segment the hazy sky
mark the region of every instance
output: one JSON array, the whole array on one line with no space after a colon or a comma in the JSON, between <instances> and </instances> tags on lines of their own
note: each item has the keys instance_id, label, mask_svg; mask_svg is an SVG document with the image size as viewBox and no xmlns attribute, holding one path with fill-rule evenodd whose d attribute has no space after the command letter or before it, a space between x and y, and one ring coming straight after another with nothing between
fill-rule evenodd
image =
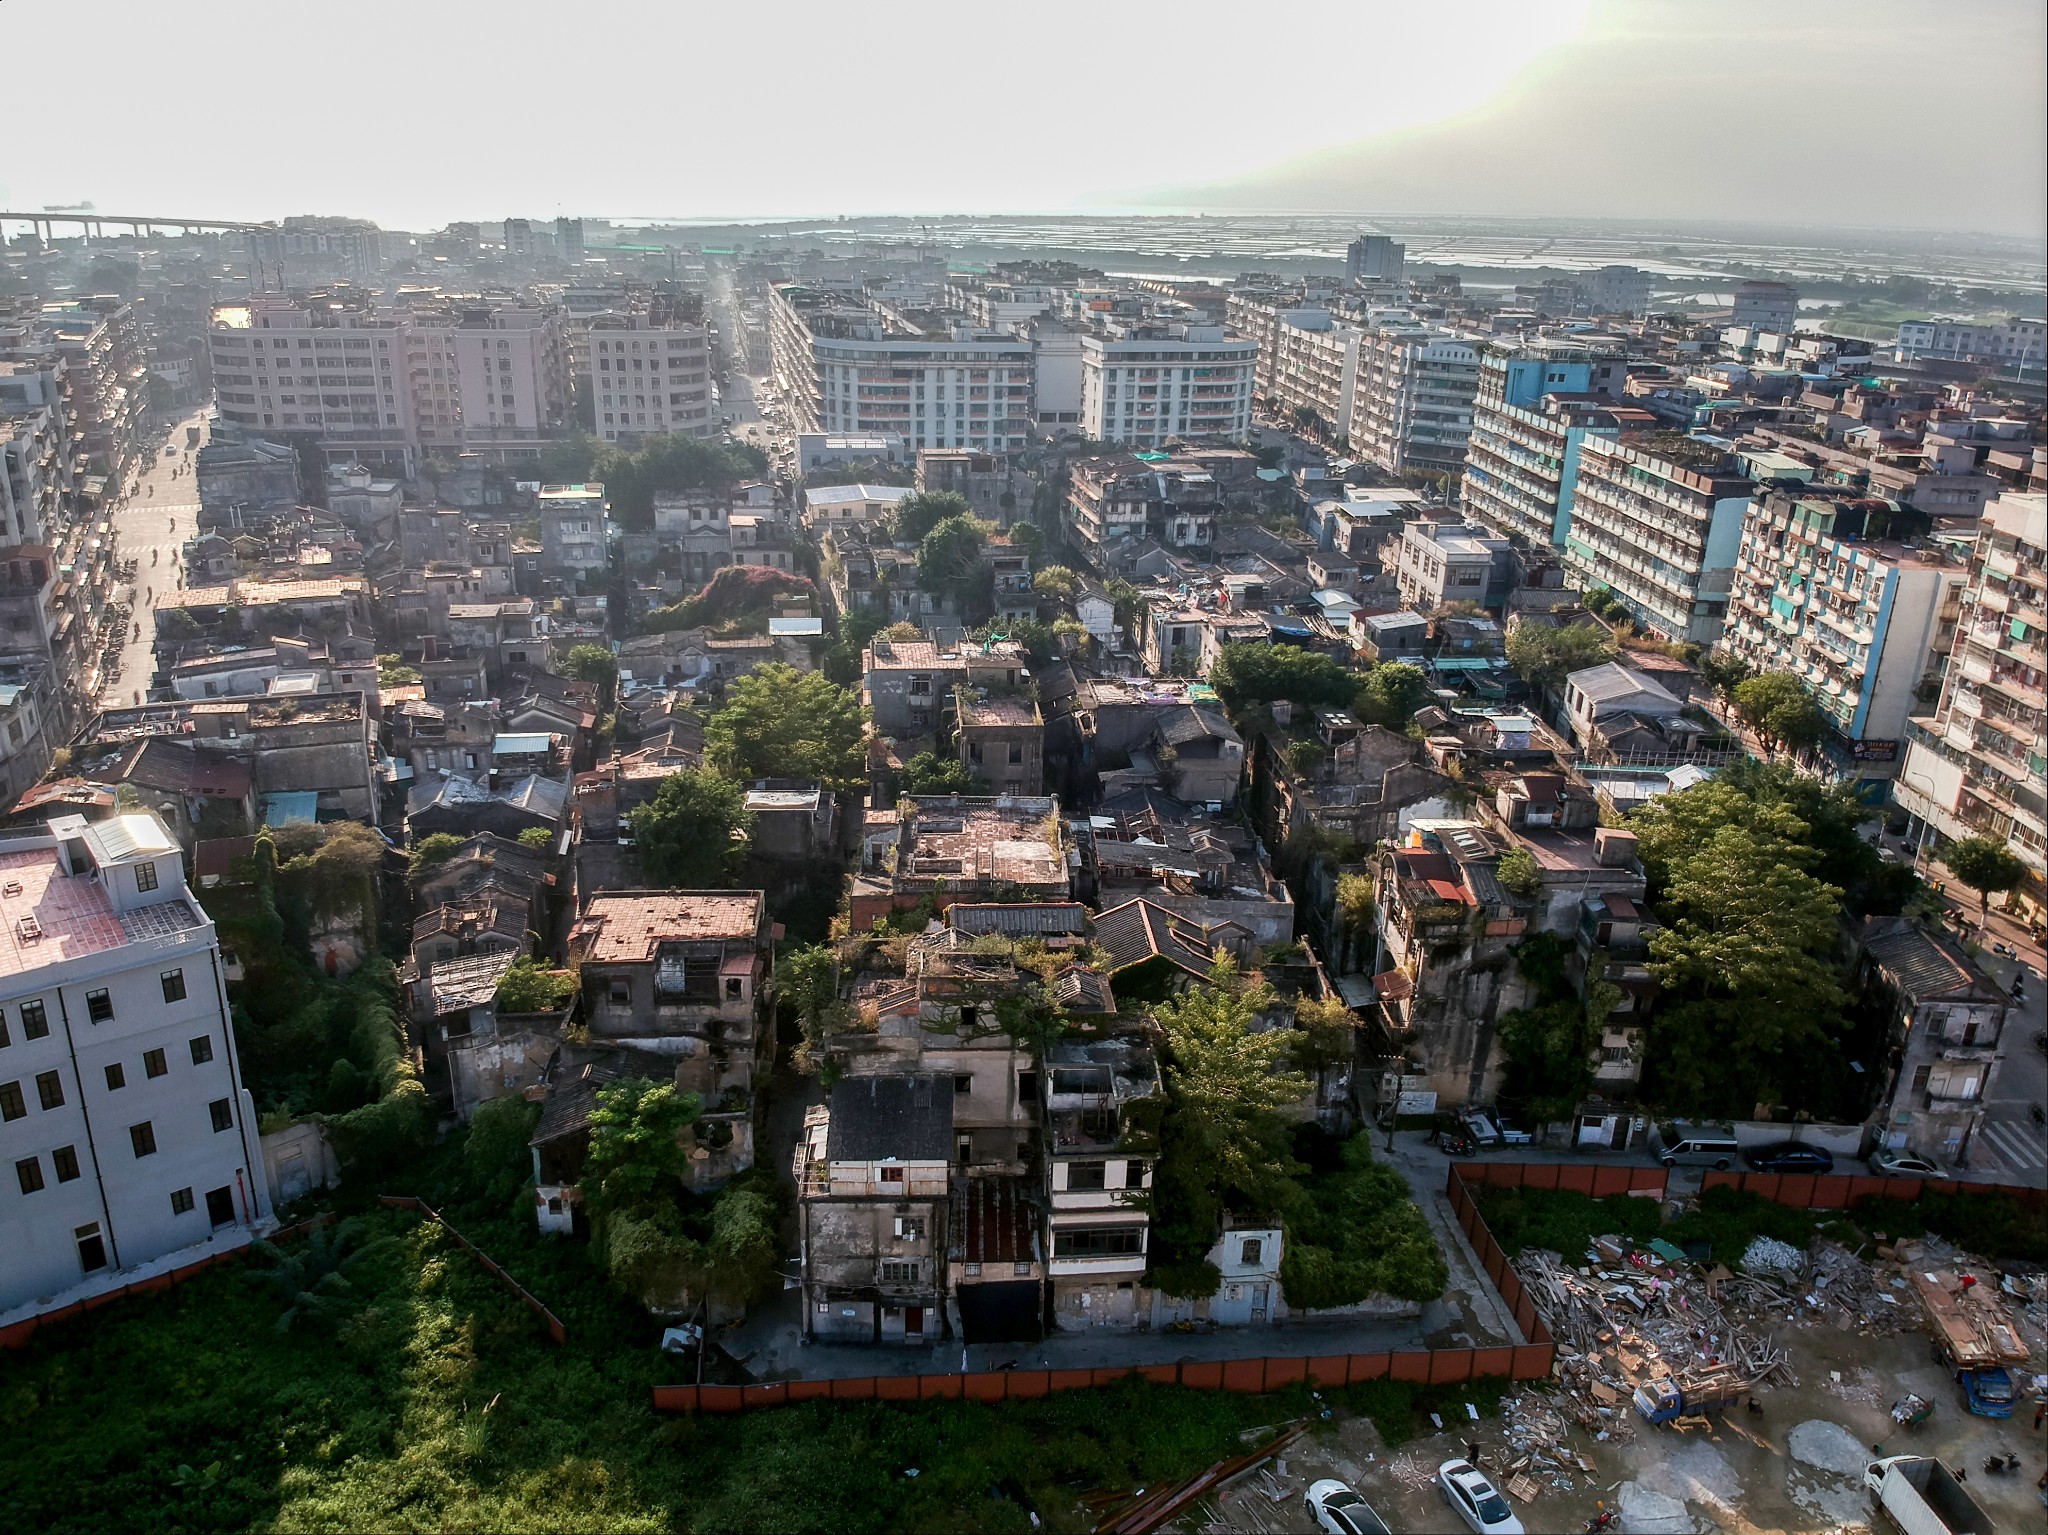
<instances>
[{"instance_id":1,"label":"hazy sky","mask_svg":"<svg viewBox=\"0 0 2048 1535\"><path fill-rule=\"evenodd\" d=\"M91 201L104 211L269 218L296 212L350 213L409 228L518 214L732 218L879 212L1067 211L1116 206L1700 216L2039 232L2043 206L2043 8L2039 0L1716 0L1300 0L1283 7L1214 0L1039 0L1019 9L946 0L708 5L659 0L352 1L344 7L270 0L3 0L0 21L8 107L0 132L0 209Z\"/></svg>"}]
</instances>

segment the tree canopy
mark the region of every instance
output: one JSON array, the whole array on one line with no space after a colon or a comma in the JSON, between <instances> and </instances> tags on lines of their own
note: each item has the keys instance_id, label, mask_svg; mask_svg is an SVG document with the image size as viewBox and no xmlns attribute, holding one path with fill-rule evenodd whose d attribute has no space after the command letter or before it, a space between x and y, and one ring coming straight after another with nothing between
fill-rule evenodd
<instances>
[{"instance_id":1,"label":"tree canopy","mask_svg":"<svg viewBox=\"0 0 2048 1535\"><path fill-rule=\"evenodd\" d=\"M722 566L696 593L676 603L650 611L639 624L644 634L702 627L718 627L763 618L784 601L801 596L807 603L816 590L809 578L795 572L760 566Z\"/></svg>"},{"instance_id":2,"label":"tree canopy","mask_svg":"<svg viewBox=\"0 0 2048 1535\"><path fill-rule=\"evenodd\" d=\"M1359 689L1354 707L1367 722L1390 728L1404 728L1432 697L1427 678L1420 668L1406 662L1384 662L1375 666Z\"/></svg>"},{"instance_id":3,"label":"tree canopy","mask_svg":"<svg viewBox=\"0 0 2048 1535\"><path fill-rule=\"evenodd\" d=\"M1507 642L1506 657L1511 668L1533 688L1553 695L1571 673L1612 660L1616 651L1606 629L1581 625L1539 626L1524 622L1518 626Z\"/></svg>"},{"instance_id":4,"label":"tree canopy","mask_svg":"<svg viewBox=\"0 0 2048 1535\"><path fill-rule=\"evenodd\" d=\"M966 764L949 755L926 751L913 755L906 764L900 788L903 794L942 794L986 795L990 789L987 781L974 774Z\"/></svg>"},{"instance_id":5,"label":"tree canopy","mask_svg":"<svg viewBox=\"0 0 2048 1535\"><path fill-rule=\"evenodd\" d=\"M615 693L619 671L618 660L607 645L585 642L571 647L563 661L562 669L563 675L598 685L602 705L607 709Z\"/></svg>"},{"instance_id":6,"label":"tree canopy","mask_svg":"<svg viewBox=\"0 0 2048 1535\"><path fill-rule=\"evenodd\" d=\"M922 492L905 498L898 503L892 519L892 534L898 542L918 544L939 524L955 518L973 519L973 507L964 497L955 492L941 490Z\"/></svg>"},{"instance_id":7,"label":"tree canopy","mask_svg":"<svg viewBox=\"0 0 2048 1535\"><path fill-rule=\"evenodd\" d=\"M599 1216L674 1198L690 1171L688 1150L681 1142L682 1132L699 1118L702 1103L697 1095L678 1091L673 1082L659 1083L640 1078L627 1078L601 1086L589 1118L591 1143L579 1185L588 1205Z\"/></svg>"},{"instance_id":8,"label":"tree canopy","mask_svg":"<svg viewBox=\"0 0 2048 1535\"><path fill-rule=\"evenodd\" d=\"M2012 890L2026 878L2027 867L2002 839L1980 834L1954 841L1940 851L1940 860L1954 878L1980 893L1980 918L1987 919L1990 895Z\"/></svg>"},{"instance_id":9,"label":"tree canopy","mask_svg":"<svg viewBox=\"0 0 2048 1535\"><path fill-rule=\"evenodd\" d=\"M918 583L924 590L953 598L964 613L977 609L986 613L992 586L992 573L979 559L991 529L970 515L948 517L932 527L918 543Z\"/></svg>"},{"instance_id":10,"label":"tree canopy","mask_svg":"<svg viewBox=\"0 0 2048 1535\"><path fill-rule=\"evenodd\" d=\"M1817 745L1826 731L1826 718L1804 685L1789 672L1766 672L1736 683L1731 695L1737 716L1761 737L1769 749L1796 751Z\"/></svg>"},{"instance_id":11,"label":"tree canopy","mask_svg":"<svg viewBox=\"0 0 2048 1535\"><path fill-rule=\"evenodd\" d=\"M1166 1081L1182 1158L1201 1168L1218 1197L1245 1207L1275 1204L1293 1164L1287 1150L1287 1124L1283 1114L1310 1088L1308 1078L1286 1067L1299 1042L1296 1029L1256 1030L1256 1020L1275 1001L1269 986L1247 983L1227 958L1218 958L1206 982L1155 1008L1169 1051Z\"/></svg>"},{"instance_id":12,"label":"tree canopy","mask_svg":"<svg viewBox=\"0 0 2048 1535\"><path fill-rule=\"evenodd\" d=\"M736 875L746 858L745 838L752 829L753 817L746 805L742 786L705 768L675 773L664 779L652 800L631 812L629 822L643 871L658 886L691 889L720 888Z\"/></svg>"},{"instance_id":13,"label":"tree canopy","mask_svg":"<svg viewBox=\"0 0 2048 1535\"><path fill-rule=\"evenodd\" d=\"M1304 706L1349 706L1358 687L1358 677L1330 657L1292 645L1226 642L1210 671L1210 681L1232 711L1283 699Z\"/></svg>"},{"instance_id":14,"label":"tree canopy","mask_svg":"<svg viewBox=\"0 0 2048 1535\"><path fill-rule=\"evenodd\" d=\"M516 961L501 979L496 992L496 1006L505 1013L554 1013L566 1006L575 993L577 984L574 976L568 971L551 969L530 958L523 957Z\"/></svg>"},{"instance_id":15,"label":"tree canopy","mask_svg":"<svg viewBox=\"0 0 2048 1535\"><path fill-rule=\"evenodd\" d=\"M655 493L726 487L767 474L767 457L758 449L743 443L666 435L650 436L637 451L601 444L582 434L550 445L541 458L544 478L575 483L602 482L612 518L626 531L647 531L653 527L653 504Z\"/></svg>"},{"instance_id":16,"label":"tree canopy","mask_svg":"<svg viewBox=\"0 0 2048 1535\"><path fill-rule=\"evenodd\" d=\"M1063 603L1071 603L1078 597L1082 585L1081 578L1071 568L1061 565L1051 565L1038 570L1033 578L1034 592Z\"/></svg>"},{"instance_id":17,"label":"tree canopy","mask_svg":"<svg viewBox=\"0 0 2048 1535\"><path fill-rule=\"evenodd\" d=\"M729 688L724 706L711 717L706 730L706 756L721 773L735 779L783 778L818 781L837 791L853 788L862 780L865 765L863 715L854 694L818 673L801 673L782 663L769 663L742 675Z\"/></svg>"}]
</instances>

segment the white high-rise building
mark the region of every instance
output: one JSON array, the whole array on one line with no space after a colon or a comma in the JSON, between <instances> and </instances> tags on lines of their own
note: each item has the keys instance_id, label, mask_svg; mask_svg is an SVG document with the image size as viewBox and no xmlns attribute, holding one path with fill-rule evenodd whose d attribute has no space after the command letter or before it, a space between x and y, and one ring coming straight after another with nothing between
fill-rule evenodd
<instances>
[{"instance_id":1,"label":"white high-rise building","mask_svg":"<svg viewBox=\"0 0 2048 1535\"><path fill-rule=\"evenodd\" d=\"M635 442L647 436L666 434L705 438L714 434L716 423L713 407L709 337L694 297L658 291L649 304L629 310L614 310L589 317L584 350L585 380L599 436L609 442Z\"/></svg>"},{"instance_id":2,"label":"white high-rise building","mask_svg":"<svg viewBox=\"0 0 2048 1535\"><path fill-rule=\"evenodd\" d=\"M1590 287L1590 305L1596 314L1622 314L1638 317L1648 313L1652 284L1651 276L1637 268L1625 265L1606 265L1593 272Z\"/></svg>"},{"instance_id":3,"label":"white high-rise building","mask_svg":"<svg viewBox=\"0 0 2048 1535\"><path fill-rule=\"evenodd\" d=\"M963 448L989 452L1019 451L1027 445L1034 425L1034 345L1009 331L989 330L924 310L793 282L773 288L771 298L771 349L776 381L791 404L798 431L836 435L889 433L901 436L910 448Z\"/></svg>"},{"instance_id":4,"label":"white high-rise building","mask_svg":"<svg viewBox=\"0 0 2048 1535\"><path fill-rule=\"evenodd\" d=\"M1228 335L1221 326L1136 324L1113 326L1104 334L1082 337L1082 434L1108 444L1146 448L1160 447L1170 437L1242 440L1249 435L1256 347L1253 342Z\"/></svg>"},{"instance_id":5,"label":"white high-rise building","mask_svg":"<svg viewBox=\"0 0 2048 1535\"><path fill-rule=\"evenodd\" d=\"M1479 352L1474 344L1438 328L1420 324L1405 314L1385 317L1361 334L1348 433L1353 451L1391 473L1420 472L1454 475L1462 464L1471 430L1480 369Z\"/></svg>"},{"instance_id":6,"label":"white high-rise building","mask_svg":"<svg viewBox=\"0 0 2048 1535\"><path fill-rule=\"evenodd\" d=\"M1360 235L1347 248L1346 279L1353 282L1395 283L1402 280L1405 262L1405 246L1385 235Z\"/></svg>"},{"instance_id":7,"label":"white high-rise building","mask_svg":"<svg viewBox=\"0 0 2048 1535\"><path fill-rule=\"evenodd\" d=\"M77 816L54 817L41 834L10 839L0 851L0 1166L0 1312L51 1299L102 1276L117 1276L192 1249L195 1262L222 1231L250 1227L270 1215L254 1105L240 1080L215 928L186 889L180 850L153 813L131 811L92 824Z\"/></svg>"},{"instance_id":8,"label":"white high-rise building","mask_svg":"<svg viewBox=\"0 0 2048 1535\"><path fill-rule=\"evenodd\" d=\"M383 314L366 306L316 297L301 300L265 298L217 306L207 337L221 416L261 436L317 435L329 455L397 470L412 477L422 440L407 361L409 342L405 317Z\"/></svg>"}]
</instances>

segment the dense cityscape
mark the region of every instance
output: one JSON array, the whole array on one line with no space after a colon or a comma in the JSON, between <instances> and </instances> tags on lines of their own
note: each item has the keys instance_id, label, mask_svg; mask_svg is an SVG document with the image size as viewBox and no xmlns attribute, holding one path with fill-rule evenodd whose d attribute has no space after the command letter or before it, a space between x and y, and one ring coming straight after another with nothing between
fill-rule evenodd
<instances>
[{"instance_id":1,"label":"dense cityscape","mask_svg":"<svg viewBox=\"0 0 2048 1535\"><path fill-rule=\"evenodd\" d=\"M726 220L537 215L400 230L357 217L161 218L81 206L0 209L0 1162L0 1398L18 1440L0 1482L24 1528L1307 1531L1987 1531L2038 1526L2047 1379L2048 309L2038 240L1604 219L1160 213Z\"/></svg>"}]
</instances>

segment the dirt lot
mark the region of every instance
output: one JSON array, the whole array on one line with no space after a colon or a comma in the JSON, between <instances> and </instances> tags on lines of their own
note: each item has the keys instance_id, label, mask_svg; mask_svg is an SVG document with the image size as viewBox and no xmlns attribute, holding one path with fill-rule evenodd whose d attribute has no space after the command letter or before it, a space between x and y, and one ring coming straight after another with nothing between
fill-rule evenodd
<instances>
[{"instance_id":1,"label":"dirt lot","mask_svg":"<svg viewBox=\"0 0 2048 1535\"><path fill-rule=\"evenodd\" d=\"M1884 1453L1927 1453L1968 1472L1966 1488L2008 1535L2041 1530L2045 1514L2034 1485L2044 1468L2042 1436L2032 1431L2032 1402L2023 1401L2010 1421L1971 1417L1962 1408L1960 1391L1931 1360L1927 1337L1916 1332L1880 1339L1818 1325L1785 1330L1798 1387L1779 1386L1759 1394L1760 1416L1737 1409L1708 1433L1652 1429L1629 1412L1633 1443L1602 1442L1574 1427L1565 1444L1595 1465L1594 1474L1573 1474L1570 1492L1545 1487L1516 1511L1529 1531L1558 1535L1581 1530L1600 1499L1624 1509L1619 1529L1641 1535L1720 1531L1736 1535L1800 1535L1868 1528L1873 1518L1858 1466L1843 1474L1800 1461L1792 1452L1793 1431L1803 1425L1836 1424L1841 1434L1810 1426L1798 1434L1799 1448L1812 1458L1847 1467L1893 1430ZM1467 1439L1477 1437L1486 1464L1499 1464L1504 1423L1490 1417L1473 1426L1447 1421L1448 1432L1412 1441L1390 1454L1371 1423L1340 1413L1333 1428L1295 1446L1285 1458L1285 1500L1274 1503L1256 1479L1246 1479L1180 1528L1310 1532L1301 1494L1318 1477L1337 1477L1359 1490L1396 1532L1437 1532L1462 1528L1426 1479L1440 1461L1463 1453ZM1917 1430L1896 1431L1886 1412L1891 1402L1911 1390L1937 1403L1934 1418ZM2022 1468L2018 1475L1986 1476L1979 1464L1993 1450L2018 1452Z\"/></svg>"}]
</instances>

